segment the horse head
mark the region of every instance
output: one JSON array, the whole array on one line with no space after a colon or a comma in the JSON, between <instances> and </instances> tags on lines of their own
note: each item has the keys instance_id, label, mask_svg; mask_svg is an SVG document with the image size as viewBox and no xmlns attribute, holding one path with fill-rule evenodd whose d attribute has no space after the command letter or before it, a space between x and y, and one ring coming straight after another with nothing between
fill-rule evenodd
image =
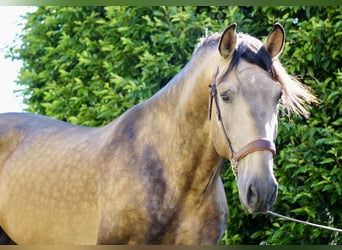
<instances>
[{"instance_id":1,"label":"horse head","mask_svg":"<svg viewBox=\"0 0 342 250\"><path fill-rule=\"evenodd\" d=\"M273 173L273 158L275 154L274 140L276 141L278 105L282 92L281 84L277 81L273 67L273 63L282 51L284 44L284 30L279 24L275 25L273 30L263 43L257 39L245 34L236 33L236 23L226 29L221 36L218 48L220 58L214 73L213 82L210 86L210 98L209 106L211 125L211 131L214 147L219 155L230 159L237 180L240 202L250 212L265 212L270 209L277 197L277 182ZM214 112L218 113L214 119Z\"/></svg>"}]
</instances>

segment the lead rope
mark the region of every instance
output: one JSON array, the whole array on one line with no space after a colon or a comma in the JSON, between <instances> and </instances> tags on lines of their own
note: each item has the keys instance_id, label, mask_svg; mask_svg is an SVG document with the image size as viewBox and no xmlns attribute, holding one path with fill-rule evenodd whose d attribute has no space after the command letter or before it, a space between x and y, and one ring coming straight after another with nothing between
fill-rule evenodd
<instances>
[{"instance_id":1,"label":"lead rope","mask_svg":"<svg viewBox=\"0 0 342 250\"><path fill-rule=\"evenodd\" d=\"M296 219L286 216L279 214L269 210L268 212L267 210L267 214L284 219L298 223L299 223L315 227L319 228L333 231L337 232L342 233L342 229L339 229L327 226L317 224L309 222Z\"/></svg>"}]
</instances>

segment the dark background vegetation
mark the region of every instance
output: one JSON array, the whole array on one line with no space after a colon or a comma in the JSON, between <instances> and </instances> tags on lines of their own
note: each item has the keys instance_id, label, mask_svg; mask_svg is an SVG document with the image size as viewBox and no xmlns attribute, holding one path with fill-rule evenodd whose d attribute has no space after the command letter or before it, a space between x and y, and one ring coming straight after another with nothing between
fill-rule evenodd
<instances>
[{"instance_id":1,"label":"dark background vegetation","mask_svg":"<svg viewBox=\"0 0 342 250\"><path fill-rule=\"evenodd\" d=\"M342 65L341 61L342 27L342 7L218 7L129 7L39 7L37 11L26 16L27 23L21 35L22 46L10 48L9 55L14 59L21 59L24 63L17 83L26 88L22 93L29 112L45 115L73 123L88 126L102 126L121 114L130 107L148 98L167 83L188 61L196 44L205 33L220 32L230 23L238 22L238 30L263 39L270 31L275 22L281 23L286 31L286 47L281 59L288 71L314 90L321 103L311 109L311 115L309 119L281 114L277 142L278 153L275 159L275 171L279 184L279 196L272 210L301 219L342 228L342 116ZM342 244L342 234L284 221L265 215L250 215L242 208L238 199L236 183L228 166L221 174L224 180L230 211L230 218L222 244Z\"/></svg>"}]
</instances>

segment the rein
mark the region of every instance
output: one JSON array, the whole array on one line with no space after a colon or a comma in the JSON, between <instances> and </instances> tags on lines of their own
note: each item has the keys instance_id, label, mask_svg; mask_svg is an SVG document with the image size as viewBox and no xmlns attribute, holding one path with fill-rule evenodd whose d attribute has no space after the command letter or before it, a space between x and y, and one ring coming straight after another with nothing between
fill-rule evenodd
<instances>
[{"instance_id":1,"label":"rein","mask_svg":"<svg viewBox=\"0 0 342 250\"><path fill-rule=\"evenodd\" d=\"M222 120L221 112L218 99L217 90L217 83L216 79L219 72L219 66L217 66L215 71L213 75L213 82L209 86L209 98L208 117L210 121L211 119L213 101L215 102L217 117L223 131L225 138L227 144L230 152L230 158L233 174L237 179L238 169L238 162L249 154L258 151L270 151L274 158L276 151L275 144L271 141L265 138L261 138L256 140L254 140L244 146L236 152L233 149L231 141L229 138L227 131Z\"/></svg>"},{"instance_id":2,"label":"rein","mask_svg":"<svg viewBox=\"0 0 342 250\"><path fill-rule=\"evenodd\" d=\"M325 229L337 232L342 233L342 229L339 229L327 226L317 224L309 222L296 219L286 216L279 214L269 210L268 212L267 210L267 214L284 219L298 223L299 223L315 227L323 229Z\"/></svg>"}]
</instances>

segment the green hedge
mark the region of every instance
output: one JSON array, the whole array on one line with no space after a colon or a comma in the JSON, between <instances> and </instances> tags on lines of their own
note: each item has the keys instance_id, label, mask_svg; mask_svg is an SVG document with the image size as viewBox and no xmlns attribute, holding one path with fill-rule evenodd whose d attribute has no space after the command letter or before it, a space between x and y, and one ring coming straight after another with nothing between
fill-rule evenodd
<instances>
[{"instance_id":1,"label":"green hedge","mask_svg":"<svg viewBox=\"0 0 342 250\"><path fill-rule=\"evenodd\" d=\"M239 31L246 32L262 39L268 34L275 22L280 22L286 30L286 47L281 59L287 70L313 89L322 102L311 110L311 117L307 119L283 114L280 119L275 172L279 183L279 196L273 210L301 219L342 228L342 130L342 68L341 58L342 30L342 7L336 7L174 7L40 7L37 11L26 16L27 23L21 35L23 43L20 48L11 48L9 53L12 58L20 58L24 63L17 83L25 88L23 96L29 112L43 114L76 124L92 126L103 126L130 107L146 99L167 83L188 61L199 38L209 32L222 31L229 23L237 22ZM280 220L266 215L251 215L243 210L238 199L236 184L228 165L222 174L225 185L230 211L230 220L221 244L342 244L342 236L336 233Z\"/></svg>"}]
</instances>

